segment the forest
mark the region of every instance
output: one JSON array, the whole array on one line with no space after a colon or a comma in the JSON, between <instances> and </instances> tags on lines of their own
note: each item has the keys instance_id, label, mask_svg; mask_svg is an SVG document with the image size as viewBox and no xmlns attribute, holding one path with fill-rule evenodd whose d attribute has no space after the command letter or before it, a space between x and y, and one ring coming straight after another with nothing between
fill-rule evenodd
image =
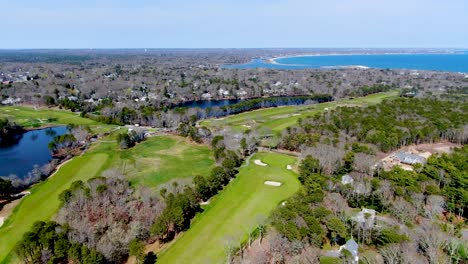
<instances>
[{"instance_id":1,"label":"forest","mask_svg":"<svg viewBox=\"0 0 468 264\"><path fill-rule=\"evenodd\" d=\"M405 145L444 140L460 144L466 144L468 139L467 129L468 115L468 105L464 102L424 99L415 99L401 98L396 100L386 100L380 104L363 108L357 107L341 107L327 112L323 115L317 115L300 121L298 126L289 128L282 138L281 146L290 150L299 150L303 147L311 147L317 143L326 141L336 144L342 134L355 141L372 144L376 146L382 151L386 152L397 149Z\"/></svg>"}]
</instances>

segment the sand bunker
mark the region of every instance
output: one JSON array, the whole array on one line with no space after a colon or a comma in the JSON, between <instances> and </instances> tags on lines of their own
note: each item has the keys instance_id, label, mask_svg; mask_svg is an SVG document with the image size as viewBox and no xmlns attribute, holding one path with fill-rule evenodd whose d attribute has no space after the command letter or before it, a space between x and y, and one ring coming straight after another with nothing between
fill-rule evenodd
<instances>
[{"instance_id":1,"label":"sand bunker","mask_svg":"<svg viewBox=\"0 0 468 264\"><path fill-rule=\"evenodd\" d=\"M210 204L210 201L204 201L206 202L201 202L200 205L206 205Z\"/></svg>"},{"instance_id":2,"label":"sand bunker","mask_svg":"<svg viewBox=\"0 0 468 264\"><path fill-rule=\"evenodd\" d=\"M280 187L282 184L281 182L269 181L265 181L264 184L267 185L276 187Z\"/></svg>"},{"instance_id":3,"label":"sand bunker","mask_svg":"<svg viewBox=\"0 0 468 264\"><path fill-rule=\"evenodd\" d=\"M258 159L254 161L255 164L261 166L266 166L268 165L264 163L260 160Z\"/></svg>"},{"instance_id":4,"label":"sand bunker","mask_svg":"<svg viewBox=\"0 0 468 264\"><path fill-rule=\"evenodd\" d=\"M4 217L0 217L0 227L3 225L4 221Z\"/></svg>"},{"instance_id":5,"label":"sand bunker","mask_svg":"<svg viewBox=\"0 0 468 264\"><path fill-rule=\"evenodd\" d=\"M292 170L292 166L291 165L287 165L286 169L288 170Z\"/></svg>"}]
</instances>

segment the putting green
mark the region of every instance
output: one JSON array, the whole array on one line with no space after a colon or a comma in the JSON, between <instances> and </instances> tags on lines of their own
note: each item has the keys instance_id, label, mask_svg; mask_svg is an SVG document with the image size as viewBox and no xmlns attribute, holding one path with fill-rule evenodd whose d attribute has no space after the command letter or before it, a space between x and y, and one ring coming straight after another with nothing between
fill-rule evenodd
<instances>
[{"instance_id":1,"label":"putting green","mask_svg":"<svg viewBox=\"0 0 468 264\"><path fill-rule=\"evenodd\" d=\"M205 211L196 217L191 227L166 249L158 255L158 263L224 263L226 255L226 246L231 243L235 246L248 238L247 234L255 229L258 225L258 218L266 218L276 206L296 192L300 188L300 184L295 173L286 169L286 165L295 163L296 159L292 157L275 153L258 153L251 160L259 159L269 166L259 166L251 162L248 166L241 168L239 173L235 179L229 183L225 189L211 200ZM268 186L263 183L269 180L283 183L281 187Z\"/></svg>"}]
</instances>

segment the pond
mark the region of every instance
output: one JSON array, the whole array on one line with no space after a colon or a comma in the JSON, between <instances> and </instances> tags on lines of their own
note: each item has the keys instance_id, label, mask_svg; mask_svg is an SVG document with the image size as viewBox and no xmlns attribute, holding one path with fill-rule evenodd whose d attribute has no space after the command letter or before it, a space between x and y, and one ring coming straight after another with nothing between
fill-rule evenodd
<instances>
[{"instance_id":1,"label":"pond","mask_svg":"<svg viewBox=\"0 0 468 264\"><path fill-rule=\"evenodd\" d=\"M29 131L23 134L17 136L13 142L2 142L0 145L0 176L6 177L11 175L15 175L21 179L27 176L33 169L35 165L41 166L46 164L52 160L52 154L48 147L49 142L56 136L65 134L68 130L64 125L55 127L37 130Z\"/></svg>"},{"instance_id":2,"label":"pond","mask_svg":"<svg viewBox=\"0 0 468 264\"><path fill-rule=\"evenodd\" d=\"M220 107L227 106L239 103L239 102L244 101L241 99L224 99L220 100L206 100L190 101L178 104L173 107L195 108L200 108L205 109L213 107Z\"/></svg>"}]
</instances>

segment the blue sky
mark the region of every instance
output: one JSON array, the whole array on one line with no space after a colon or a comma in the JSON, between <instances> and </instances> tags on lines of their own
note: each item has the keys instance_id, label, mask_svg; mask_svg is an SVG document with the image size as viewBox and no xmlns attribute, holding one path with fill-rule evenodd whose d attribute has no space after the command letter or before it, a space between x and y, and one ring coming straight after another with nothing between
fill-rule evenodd
<instances>
[{"instance_id":1,"label":"blue sky","mask_svg":"<svg viewBox=\"0 0 468 264\"><path fill-rule=\"evenodd\" d=\"M207 0L188 1L180 0L162 1L136 0L73 0L0 0L3 33L0 48L247 48L270 47L459 47L468 48L468 0L263 0L236 0L223 1Z\"/></svg>"}]
</instances>

